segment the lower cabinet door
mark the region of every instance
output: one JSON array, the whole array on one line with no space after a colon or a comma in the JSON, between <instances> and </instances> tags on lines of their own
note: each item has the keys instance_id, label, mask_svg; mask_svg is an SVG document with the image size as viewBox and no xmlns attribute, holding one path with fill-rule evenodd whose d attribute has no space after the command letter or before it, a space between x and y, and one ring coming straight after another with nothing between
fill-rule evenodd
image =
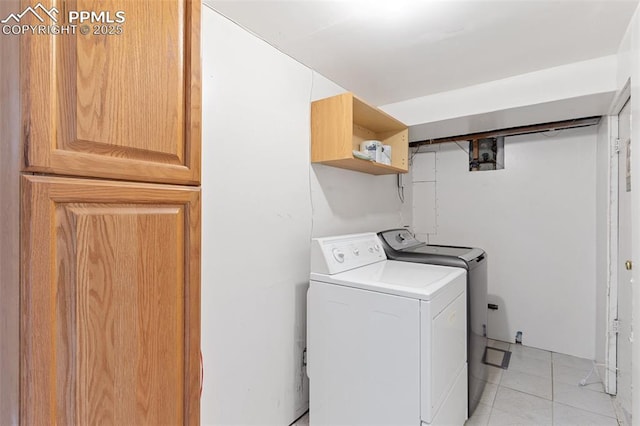
<instances>
[{"instance_id":1,"label":"lower cabinet door","mask_svg":"<svg viewBox=\"0 0 640 426\"><path fill-rule=\"evenodd\" d=\"M36 176L22 176L21 267L21 423L31 425L51 424L66 425L120 425L199 424L200 381L200 188Z\"/></svg>"}]
</instances>

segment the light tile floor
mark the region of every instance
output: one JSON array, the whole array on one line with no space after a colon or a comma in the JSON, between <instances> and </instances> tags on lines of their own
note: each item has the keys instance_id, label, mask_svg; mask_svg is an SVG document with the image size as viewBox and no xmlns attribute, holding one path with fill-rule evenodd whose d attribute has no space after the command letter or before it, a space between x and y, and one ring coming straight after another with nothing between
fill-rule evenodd
<instances>
[{"instance_id":1,"label":"light tile floor","mask_svg":"<svg viewBox=\"0 0 640 426\"><path fill-rule=\"evenodd\" d=\"M602 383L594 372L588 380L586 386L579 386L579 382L586 377L592 367L592 361L571 356L504 342L489 340L490 346L512 351L511 360L507 370L489 366L488 382L478 407L465 426L573 426L618 426L611 396L605 393ZM292 426L309 426L309 418L307 414Z\"/></svg>"},{"instance_id":2,"label":"light tile floor","mask_svg":"<svg viewBox=\"0 0 640 426\"><path fill-rule=\"evenodd\" d=\"M552 425L594 425L601 426L618 425L611 397L605 393L602 383L594 372L588 380L586 386L579 386L579 382L586 377L593 365L592 361L571 356L504 342L490 341L491 346L512 351L511 360L507 370L489 366L489 383L486 387L479 405L471 418L466 422L465 426L474 426L529 425L533 426Z\"/></svg>"}]
</instances>

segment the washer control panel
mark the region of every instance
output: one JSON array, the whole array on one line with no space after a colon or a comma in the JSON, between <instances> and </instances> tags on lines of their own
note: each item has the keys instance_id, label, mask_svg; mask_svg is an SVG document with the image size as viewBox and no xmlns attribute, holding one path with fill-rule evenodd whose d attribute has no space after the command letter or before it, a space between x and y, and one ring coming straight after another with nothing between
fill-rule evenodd
<instances>
[{"instance_id":1,"label":"washer control panel","mask_svg":"<svg viewBox=\"0 0 640 426\"><path fill-rule=\"evenodd\" d=\"M420 242L406 229L394 229L379 233L380 237L392 248L400 251L415 246L424 245L424 243Z\"/></svg>"},{"instance_id":2,"label":"washer control panel","mask_svg":"<svg viewBox=\"0 0 640 426\"><path fill-rule=\"evenodd\" d=\"M334 274L381 261L387 259L378 236L375 233L366 233L362 234L354 234L342 236L319 238L312 239L311 256L311 272L330 274Z\"/></svg>"}]
</instances>

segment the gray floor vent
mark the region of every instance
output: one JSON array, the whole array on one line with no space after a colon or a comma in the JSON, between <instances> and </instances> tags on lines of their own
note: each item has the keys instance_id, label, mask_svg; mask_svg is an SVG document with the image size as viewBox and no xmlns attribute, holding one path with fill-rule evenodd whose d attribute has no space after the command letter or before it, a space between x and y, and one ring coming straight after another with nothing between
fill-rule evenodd
<instances>
[{"instance_id":1,"label":"gray floor vent","mask_svg":"<svg viewBox=\"0 0 640 426\"><path fill-rule=\"evenodd\" d=\"M490 365L504 369L508 369L509 364L511 355L510 351L500 349L491 347L486 347L484 356L483 361L485 364Z\"/></svg>"}]
</instances>

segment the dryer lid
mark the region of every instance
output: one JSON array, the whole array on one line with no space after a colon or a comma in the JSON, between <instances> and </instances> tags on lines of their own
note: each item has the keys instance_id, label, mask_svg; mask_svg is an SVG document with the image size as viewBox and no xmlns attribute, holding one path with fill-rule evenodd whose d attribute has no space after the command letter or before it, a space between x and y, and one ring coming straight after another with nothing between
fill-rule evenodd
<instances>
[{"instance_id":1,"label":"dryer lid","mask_svg":"<svg viewBox=\"0 0 640 426\"><path fill-rule=\"evenodd\" d=\"M331 275L319 273L311 273L311 280L374 291L389 294L424 300L430 300L437 296L448 284L459 278L466 282L466 270L461 268L387 260Z\"/></svg>"}]
</instances>

